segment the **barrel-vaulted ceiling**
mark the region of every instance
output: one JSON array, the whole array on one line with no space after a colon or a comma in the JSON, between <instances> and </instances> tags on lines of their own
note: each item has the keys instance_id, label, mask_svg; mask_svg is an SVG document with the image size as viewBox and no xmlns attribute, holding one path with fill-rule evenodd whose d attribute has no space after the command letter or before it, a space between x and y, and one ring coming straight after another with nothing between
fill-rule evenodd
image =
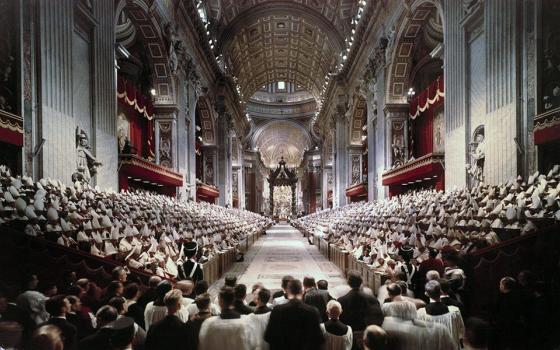
<instances>
[{"instance_id":1,"label":"barrel-vaulted ceiling","mask_svg":"<svg viewBox=\"0 0 560 350\"><path fill-rule=\"evenodd\" d=\"M327 74L334 71L341 58L341 54L345 47L345 39L350 33L352 19L358 9L357 0L211 0L207 2L209 16L214 18L216 25L219 30L218 44L227 66L239 85L242 97L248 99L265 84L281 81L291 82L308 91L317 99L324 85Z\"/></svg>"},{"instance_id":2,"label":"barrel-vaulted ceiling","mask_svg":"<svg viewBox=\"0 0 560 350\"><path fill-rule=\"evenodd\" d=\"M216 34L217 42L217 54L221 55L227 71L232 75L242 99L251 104L250 98L258 91L269 84L280 82L292 83L298 91L308 91L315 99L314 107L319 105L321 93L342 59L347 46L346 39L352 35L353 22L356 18L359 8L357 0L203 0L204 10L212 26L208 29ZM255 121L256 129L253 134L252 145L258 148L265 166L274 168L282 156L290 167L299 166L305 150L313 146L307 115L286 115L284 119L276 115L265 116L266 113L259 113L259 118ZM259 106L263 111L268 108Z\"/></svg>"}]
</instances>

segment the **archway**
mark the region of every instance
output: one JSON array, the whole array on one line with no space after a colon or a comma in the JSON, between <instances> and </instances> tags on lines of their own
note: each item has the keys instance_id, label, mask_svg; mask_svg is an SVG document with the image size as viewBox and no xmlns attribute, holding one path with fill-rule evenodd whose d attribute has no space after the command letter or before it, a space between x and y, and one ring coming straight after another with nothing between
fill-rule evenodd
<instances>
[{"instance_id":1,"label":"archway","mask_svg":"<svg viewBox=\"0 0 560 350\"><path fill-rule=\"evenodd\" d=\"M397 26L393 27L388 36L388 44L386 54L388 62L390 62L388 78L386 86L385 98L387 103L407 103L407 94L412 82L414 68L420 63L414 60L417 53L415 49L420 41L424 40L426 36L441 36L441 42L443 42L443 24L440 10L434 1L418 1L413 8L409 10L405 9L397 22ZM428 32L425 28L435 29ZM435 40L433 37L429 40Z\"/></svg>"}]
</instances>

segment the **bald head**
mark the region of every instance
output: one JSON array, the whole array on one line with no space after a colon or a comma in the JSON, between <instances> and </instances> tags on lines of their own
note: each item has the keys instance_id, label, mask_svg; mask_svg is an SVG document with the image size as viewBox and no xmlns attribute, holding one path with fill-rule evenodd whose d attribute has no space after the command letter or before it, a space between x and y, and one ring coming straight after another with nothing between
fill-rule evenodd
<instances>
[{"instance_id":1,"label":"bald head","mask_svg":"<svg viewBox=\"0 0 560 350\"><path fill-rule=\"evenodd\" d=\"M369 350L384 350L388 348L388 340L387 333L380 327L376 325L371 325L365 328L363 342L364 340L364 349Z\"/></svg>"}]
</instances>

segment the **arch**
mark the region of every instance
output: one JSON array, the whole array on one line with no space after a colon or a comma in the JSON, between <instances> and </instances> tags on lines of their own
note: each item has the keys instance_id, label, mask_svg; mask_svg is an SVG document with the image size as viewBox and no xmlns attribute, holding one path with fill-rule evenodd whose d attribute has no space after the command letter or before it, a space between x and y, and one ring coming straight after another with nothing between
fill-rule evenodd
<instances>
[{"instance_id":1,"label":"arch","mask_svg":"<svg viewBox=\"0 0 560 350\"><path fill-rule=\"evenodd\" d=\"M282 156L290 167L298 167L306 149L310 149L312 145L312 140L307 129L298 123L288 120L275 120L259 126L255 132L251 140L251 147L258 148L265 166L270 167L275 166Z\"/></svg>"},{"instance_id":2,"label":"arch","mask_svg":"<svg viewBox=\"0 0 560 350\"><path fill-rule=\"evenodd\" d=\"M404 9L397 22L400 26L394 35L398 32L397 39L390 48L390 62L385 95L386 103L407 103L407 89L410 84L410 75L414 67L412 60L414 52L414 45L425 24L435 10L442 22L443 30L445 30L445 25L443 21L443 12L442 7L439 1L431 0L421 0L415 2L410 9Z\"/></svg>"},{"instance_id":3,"label":"arch","mask_svg":"<svg viewBox=\"0 0 560 350\"><path fill-rule=\"evenodd\" d=\"M215 131L215 126L213 112L209 99L205 96L201 96L197 98L196 111L196 118L198 119L203 144L208 145L212 145L216 144Z\"/></svg>"},{"instance_id":4,"label":"arch","mask_svg":"<svg viewBox=\"0 0 560 350\"><path fill-rule=\"evenodd\" d=\"M152 87L157 91L154 100L154 105L171 104L175 103L175 88L173 79L170 71L167 46L160 25L164 20L158 12L151 10L151 5L142 0L119 0L116 6L114 24L118 29L119 18L124 12L135 27L129 31L131 36L123 43L127 45L131 45L135 42L137 37L141 38L148 56L150 68L152 73Z\"/></svg>"}]
</instances>

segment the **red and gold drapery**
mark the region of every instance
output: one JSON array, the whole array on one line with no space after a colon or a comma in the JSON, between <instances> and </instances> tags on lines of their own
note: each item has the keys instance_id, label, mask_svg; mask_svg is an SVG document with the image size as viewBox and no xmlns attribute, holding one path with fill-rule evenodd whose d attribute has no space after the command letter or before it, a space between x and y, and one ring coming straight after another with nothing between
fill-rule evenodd
<instances>
[{"instance_id":1,"label":"red and gold drapery","mask_svg":"<svg viewBox=\"0 0 560 350\"><path fill-rule=\"evenodd\" d=\"M154 116L154 108L152 103L151 98L145 96L140 92L137 89L133 84L127 81L123 77L119 76L117 80L117 96L120 101L127 104L133 108L147 119L152 120Z\"/></svg>"},{"instance_id":2,"label":"red and gold drapery","mask_svg":"<svg viewBox=\"0 0 560 350\"><path fill-rule=\"evenodd\" d=\"M415 119L422 113L443 101L445 95L444 90L444 81L443 76L440 76L423 91L413 99L410 101L409 108L409 115L411 119Z\"/></svg>"},{"instance_id":3,"label":"red and gold drapery","mask_svg":"<svg viewBox=\"0 0 560 350\"><path fill-rule=\"evenodd\" d=\"M150 98L145 96L137 90L135 86L119 75L118 79L117 94L119 104L125 109L130 128L130 140L131 144L137 151L139 156L148 158L155 159L155 144L154 139L155 135L154 122L154 108Z\"/></svg>"}]
</instances>

